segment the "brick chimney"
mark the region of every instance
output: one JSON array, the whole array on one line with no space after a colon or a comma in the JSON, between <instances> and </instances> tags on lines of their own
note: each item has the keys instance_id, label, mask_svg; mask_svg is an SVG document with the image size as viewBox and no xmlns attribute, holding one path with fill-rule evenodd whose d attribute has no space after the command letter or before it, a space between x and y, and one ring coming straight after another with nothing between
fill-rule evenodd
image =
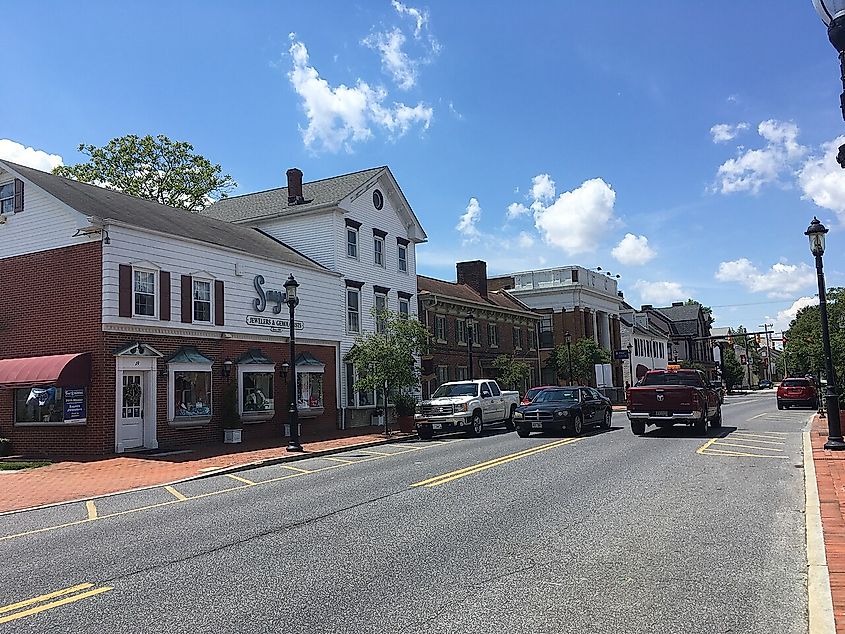
<instances>
[{"instance_id":1,"label":"brick chimney","mask_svg":"<svg viewBox=\"0 0 845 634\"><path fill-rule=\"evenodd\" d=\"M653 309L653 305L651 304L643 304L641 307L641 311L645 311L651 309Z\"/></svg>"},{"instance_id":2,"label":"brick chimney","mask_svg":"<svg viewBox=\"0 0 845 634\"><path fill-rule=\"evenodd\" d=\"M486 262L477 259L476 261L458 262L456 266L457 270L457 282L468 286L477 292L482 297L486 299L488 295L487 270Z\"/></svg>"},{"instance_id":3,"label":"brick chimney","mask_svg":"<svg viewBox=\"0 0 845 634\"><path fill-rule=\"evenodd\" d=\"M679 307L684 305L684 302L673 302L672 305L672 307Z\"/></svg>"},{"instance_id":4,"label":"brick chimney","mask_svg":"<svg viewBox=\"0 0 845 634\"><path fill-rule=\"evenodd\" d=\"M291 168L286 171L288 195L288 204L300 204L304 201L302 184L303 172L297 168Z\"/></svg>"}]
</instances>

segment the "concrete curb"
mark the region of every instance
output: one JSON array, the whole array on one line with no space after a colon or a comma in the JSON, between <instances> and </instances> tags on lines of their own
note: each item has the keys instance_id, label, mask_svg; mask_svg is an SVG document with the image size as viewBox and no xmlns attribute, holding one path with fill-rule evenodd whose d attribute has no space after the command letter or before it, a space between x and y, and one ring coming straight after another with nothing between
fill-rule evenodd
<instances>
[{"instance_id":1,"label":"concrete curb","mask_svg":"<svg viewBox=\"0 0 845 634\"><path fill-rule=\"evenodd\" d=\"M808 599L809 634L835 634L836 630L829 577L820 511L820 505L810 432L804 431L803 436L805 488L805 512L807 547L808 578L807 583Z\"/></svg>"},{"instance_id":2,"label":"concrete curb","mask_svg":"<svg viewBox=\"0 0 845 634\"><path fill-rule=\"evenodd\" d=\"M400 438L388 438L312 452L305 452L259 460L232 466L194 475L179 479L130 489L46 504L0 512L0 517L31 511L44 509L85 502L89 500L95 500L173 485L206 478L249 470L260 467L287 462L292 462L344 452L395 443L400 443L420 439L416 434Z\"/></svg>"}]
</instances>

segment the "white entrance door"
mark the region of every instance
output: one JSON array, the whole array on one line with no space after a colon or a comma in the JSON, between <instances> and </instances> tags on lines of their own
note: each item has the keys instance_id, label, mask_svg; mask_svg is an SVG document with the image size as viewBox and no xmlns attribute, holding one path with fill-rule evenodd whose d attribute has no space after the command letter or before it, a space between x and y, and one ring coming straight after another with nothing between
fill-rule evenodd
<instances>
[{"instance_id":1,"label":"white entrance door","mask_svg":"<svg viewBox=\"0 0 845 634\"><path fill-rule=\"evenodd\" d=\"M124 372L122 376L122 388L119 412L119 425L120 443L124 450L144 447L144 384L145 372Z\"/></svg>"}]
</instances>

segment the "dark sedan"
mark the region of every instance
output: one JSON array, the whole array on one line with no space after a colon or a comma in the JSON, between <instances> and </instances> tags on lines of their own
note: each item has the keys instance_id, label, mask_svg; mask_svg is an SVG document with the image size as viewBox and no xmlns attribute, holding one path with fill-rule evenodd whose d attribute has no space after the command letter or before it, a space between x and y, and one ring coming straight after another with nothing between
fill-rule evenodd
<instances>
[{"instance_id":1,"label":"dark sedan","mask_svg":"<svg viewBox=\"0 0 845 634\"><path fill-rule=\"evenodd\" d=\"M560 433L564 431L577 436L588 426L598 426L607 430L611 427L612 407L610 400L593 388L574 386L548 388L539 393L531 404L518 407L513 414L513 422L520 437L528 437L532 431Z\"/></svg>"}]
</instances>

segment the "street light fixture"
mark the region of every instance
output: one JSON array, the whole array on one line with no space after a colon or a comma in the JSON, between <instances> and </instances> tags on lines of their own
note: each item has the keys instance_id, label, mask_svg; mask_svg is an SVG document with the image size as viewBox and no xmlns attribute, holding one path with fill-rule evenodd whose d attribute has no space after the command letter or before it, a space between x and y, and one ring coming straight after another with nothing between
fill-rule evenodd
<instances>
[{"instance_id":1,"label":"street light fixture","mask_svg":"<svg viewBox=\"0 0 845 634\"><path fill-rule=\"evenodd\" d=\"M296 351L295 338L295 309L299 302L297 291L299 284L291 273L284 286L286 292L285 301L289 308L289 335L290 359L293 366L293 372L290 372L289 393L290 404L289 411L290 437L286 451L293 452L299 452L304 451L300 443L296 387L297 374L295 368Z\"/></svg>"},{"instance_id":2,"label":"street light fixture","mask_svg":"<svg viewBox=\"0 0 845 634\"><path fill-rule=\"evenodd\" d=\"M630 379L629 386L633 386L635 384L632 354L633 345L629 342L627 346L628 355L629 363Z\"/></svg>"},{"instance_id":3,"label":"street light fixture","mask_svg":"<svg viewBox=\"0 0 845 634\"><path fill-rule=\"evenodd\" d=\"M833 450L845 450L845 441L842 437L838 396L830 341L829 326L826 297L826 288L823 267L823 256L825 248L825 236L828 230L815 216L805 233L809 240L811 252L815 258L818 285L819 303L826 368L827 382L825 393L825 399L827 408L828 430L828 440L823 447Z\"/></svg>"},{"instance_id":4,"label":"street light fixture","mask_svg":"<svg viewBox=\"0 0 845 634\"><path fill-rule=\"evenodd\" d=\"M845 89L845 0L812 0L815 8L828 30L828 36L829 40L839 54L841 78L843 85L843 89ZM839 147L836 160L841 167L845 168L845 143ZM845 90L840 95L840 103L843 119L845 119Z\"/></svg>"},{"instance_id":5,"label":"street light fixture","mask_svg":"<svg viewBox=\"0 0 845 634\"><path fill-rule=\"evenodd\" d=\"M467 342L468 354L468 364L469 380L474 380L473 355L472 345L473 345L474 316L472 312L471 312L466 315Z\"/></svg>"},{"instance_id":6,"label":"street light fixture","mask_svg":"<svg viewBox=\"0 0 845 634\"><path fill-rule=\"evenodd\" d=\"M570 333L566 331L564 336L567 347L567 351L569 370L569 384L572 385L574 384L573 369L572 363L571 348L572 337Z\"/></svg>"}]
</instances>

